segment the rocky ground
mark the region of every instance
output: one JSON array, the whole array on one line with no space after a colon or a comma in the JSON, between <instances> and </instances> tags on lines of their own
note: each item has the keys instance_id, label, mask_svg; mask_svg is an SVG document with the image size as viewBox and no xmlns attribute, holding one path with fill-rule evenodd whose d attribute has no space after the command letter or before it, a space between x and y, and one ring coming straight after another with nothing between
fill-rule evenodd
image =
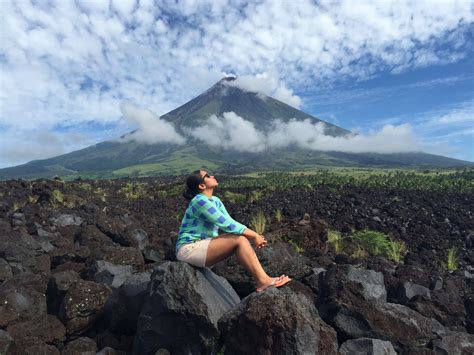
<instances>
[{"instance_id":1,"label":"rocky ground","mask_svg":"<svg viewBox=\"0 0 474 355\"><path fill-rule=\"evenodd\" d=\"M247 273L231 258L209 269L197 269L176 261L174 254L176 235L186 202L179 194L183 182L171 179L82 181L64 182L57 180L27 182L14 180L0 183L0 353L25 354L128 354L183 353L268 354L291 353L352 354L358 351L377 354L470 354L474 352L474 199L472 194L412 191L391 189L337 188L323 187L267 192L255 199L253 191L233 190L247 198L239 202L226 201L223 191L216 191L234 218L248 225L258 209L272 219L265 233L271 244L257 253L266 270L275 275L286 273L295 280L286 286L257 294ZM406 242L409 250L402 262L396 263L379 256L358 257L346 252L336 254L327 241L328 229L339 230L348 241L355 230L369 229L387 233L392 239ZM460 267L453 272L444 267L448 248L457 247ZM277 209L282 211L281 222L275 219Z\"/></svg>"}]
</instances>

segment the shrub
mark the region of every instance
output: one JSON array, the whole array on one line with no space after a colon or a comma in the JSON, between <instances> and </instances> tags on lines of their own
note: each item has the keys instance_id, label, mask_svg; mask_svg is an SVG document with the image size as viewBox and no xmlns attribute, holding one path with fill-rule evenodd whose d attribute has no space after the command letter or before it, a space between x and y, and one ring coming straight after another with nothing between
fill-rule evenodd
<instances>
[{"instance_id":1,"label":"shrub","mask_svg":"<svg viewBox=\"0 0 474 355\"><path fill-rule=\"evenodd\" d=\"M278 208L275 212L275 219L277 222L281 222L282 218L282 211L279 209Z\"/></svg>"},{"instance_id":2,"label":"shrub","mask_svg":"<svg viewBox=\"0 0 474 355\"><path fill-rule=\"evenodd\" d=\"M252 216L251 220L251 224L255 232L262 235L265 231L266 223L266 218L264 213L262 210L258 210L256 214Z\"/></svg>"},{"instance_id":3,"label":"shrub","mask_svg":"<svg viewBox=\"0 0 474 355\"><path fill-rule=\"evenodd\" d=\"M379 255L386 255L390 247L390 240L387 235L380 232L369 230L357 231L353 236L353 239L372 255L374 256Z\"/></svg>"},{"instance_id":4,"label":"shrub","mask_svg":"<svg viewBox=\"0 0 474 355\"><path fill-rule=\"evenodd\" d=\"M330 230L328 230L328 238L327 242L334 250L337 254L341 253L344 247L343 242L340 231Z\"/></svg>"},{"instance_id":5,"label":"shrub","mask_svg":"<svg viewBox=\"0 0 474 355\"><path fill-rule=\"evenodd\" d=\"M391 260L395 262L400 263L408 251L408 249L406 245L403 241L390 241L389 244L387 252L387 257Z\"/></svg>"}]
</instances>

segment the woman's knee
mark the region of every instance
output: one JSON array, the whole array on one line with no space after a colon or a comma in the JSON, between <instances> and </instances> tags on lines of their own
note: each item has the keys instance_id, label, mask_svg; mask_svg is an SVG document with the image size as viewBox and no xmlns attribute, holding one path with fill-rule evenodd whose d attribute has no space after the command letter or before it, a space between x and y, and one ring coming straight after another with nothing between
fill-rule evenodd
<instances>
[{"instance_id":1,"label":"woman's knee","mask_svg":"<svg viewBox=\"0 0 474 355\"><path fill-rule=\"evenodd\" d=\"M241 235L239 235L237 241L238 245L241 246L246 246L250 245L250 241L245 236Z\"/></svg>"}]
</instances>

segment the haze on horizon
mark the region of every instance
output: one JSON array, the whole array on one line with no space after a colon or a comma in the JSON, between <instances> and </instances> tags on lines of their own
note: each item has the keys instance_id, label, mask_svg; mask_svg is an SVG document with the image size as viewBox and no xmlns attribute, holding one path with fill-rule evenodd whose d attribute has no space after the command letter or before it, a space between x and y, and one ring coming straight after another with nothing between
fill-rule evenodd
<instances>
[{"instance_id":1,"label":"haze on horizon","mask_svg":"<svg viewBox=\"0 0 474 355\"><path fill-rule=\"evenodd\" d=\"M237 75L236 85L245 90L271 96L321 119L358 133L359 141L337 141L329 139L319 126L294 122L285 126L276 122L272 132L265 134L250 127L244 118L231 113L212 118L200 129L229 135L233 128L250 138L249 149L256 151L272 146L296 143L311 149L337 148L345 152L366 147L381 152L420 150L474 162L474 81L473 55L474 1L402 1L324 2L300 1L294 4L282 1L263 1L259 3L240 1L163 1L159 8L150 1L52 1L47 3L4 1L0 9L2 38L0 57L0 167L22 164L31 160L51 157L107 140L113 140L134 129L149 134L140 138L145 141L159 137L173 138L176 144L185 144L186 138L173 133L173 129L159 120L160 116L199 95L224 76ZM235 137L229 141L217 140L210 143L230 149L237 147Z\"/></svg>"}]
</instances>

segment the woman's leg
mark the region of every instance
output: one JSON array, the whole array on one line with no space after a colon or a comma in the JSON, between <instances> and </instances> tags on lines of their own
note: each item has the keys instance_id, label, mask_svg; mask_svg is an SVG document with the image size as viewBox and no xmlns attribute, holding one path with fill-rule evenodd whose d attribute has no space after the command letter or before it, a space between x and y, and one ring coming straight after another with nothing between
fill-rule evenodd
<instances>
[{"instance_id":1,"label":"woman's leg","mask_svg":"<svg viewBox=\"0 0 474 355\"><path fill-rule=\"evenodd\" d=\"M235 252L237 259L241 265L243 265L256 281L258 287L271 283L275 278L268 276L262 267L252 246L246 237L232 234L225 234L212 239L208 247L206 259L206 266L209 266L225 259L230 256Z\"/></svg>"}]
</instances>

